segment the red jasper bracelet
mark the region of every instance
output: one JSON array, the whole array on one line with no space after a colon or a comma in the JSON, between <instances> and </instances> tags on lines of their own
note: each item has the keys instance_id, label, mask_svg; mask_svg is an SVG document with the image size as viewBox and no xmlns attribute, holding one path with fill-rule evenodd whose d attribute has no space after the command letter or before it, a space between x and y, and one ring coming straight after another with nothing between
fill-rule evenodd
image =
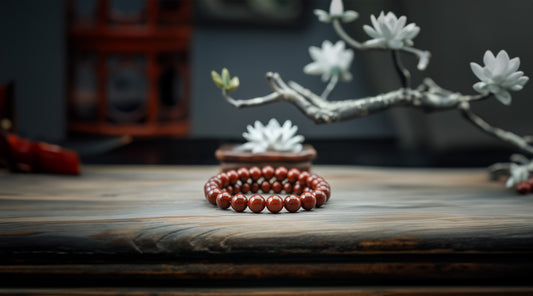
<instances>
[{"instance_id":1,"label":"red jasper bracelet","mask_svg":"<svg viewBox=\"0 0 533 296\"><path fill-rule=\"evenodd\" d=\"M275 168L268 165L261 168L256 166L249 168L242 167L237 170L230 170L226 172L222 172L210 178L204 186L205 197L210 203L224 209L231 207L237 212L242 212L248 207L253 213L259 213L266 207L272 213L279 213L284 207L288 212L295 213L301 208L308 211L316 207L320 207L329 200L331 192L330 185L321 177L305 171L301 172L295 168L289 170L282 166ZM256 193L260 190L264 193L275 192L266 199L261 195ZM279 195L283 190L287 195L284 199ZM253 193L249 198L246 193Z\"/></svg>"}]
</instances>

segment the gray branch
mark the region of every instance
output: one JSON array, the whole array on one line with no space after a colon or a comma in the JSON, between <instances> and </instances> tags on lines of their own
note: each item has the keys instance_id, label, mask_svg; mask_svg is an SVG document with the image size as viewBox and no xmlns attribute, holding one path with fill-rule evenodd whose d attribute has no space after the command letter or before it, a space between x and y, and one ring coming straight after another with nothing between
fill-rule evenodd
<instances>
[{"instance_id":1,"label":"gray branch","mask_svg":"<svg viewBox=\"0 0 533 296\"><path fill-rule=\"evenodd\" d=\"M522 137L513 133L493 126L471 111L470 102L488 98L488 95L466 95L444 89L427 77L422 84L415 89L409 88L402 88L375 96L337 101L329 101L294 82L285 83L278 73L268 72L267 79L274 92L265 96L242 100L235 99L223 90L223 95L229 103L238 108L257 106L280 101L285 101L294 105L304 114L316 123L327 123L343 121L366 116L395 107L414 107L430 112L454 109L459 109L465 118L485 132L503 141L508 143L529 154L533 154L533 148L530 137Z\"/></svg>"},{"instance_id":2,"label":"gray branch","mask_svg":"<svg viewBox=\"0 0 533 296\"><path fill-rule=\"evenodd\" d=\"M509 131L504 130L493 126L484 120L479 116L471 111L469 104L462 104L460 108L462 115L480 129L485 132L501 140L514 146L524 152L529 154L533 154L533 148L525 137L522 137Z\"/></svg>"}]
</instances>

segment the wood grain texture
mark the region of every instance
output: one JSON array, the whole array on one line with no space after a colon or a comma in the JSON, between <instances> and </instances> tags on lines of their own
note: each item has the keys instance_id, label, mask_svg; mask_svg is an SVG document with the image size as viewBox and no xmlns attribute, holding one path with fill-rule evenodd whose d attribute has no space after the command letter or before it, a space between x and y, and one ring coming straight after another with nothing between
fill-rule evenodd
<instances>
[{"instance_id":1,"label":"wood grain texture","mask_svg":"<svg viewBox=\"0 0 533 296\"><path fill-rule=\"evenodd\" d=\"M191 296L232 295L239 296L243 295L260 296L281 296L296 295L319 296L343 295L350 296L426 296L430 295L437 296L478 296L482 295L501 296L529 296L533 294L533 288L527 287L523 288L503 287L495 287L491 288L481 287L426 287L422 288L418 287L332 287L324 288L308 287L286 288L267 287L241 288L202 288L198 289L154 288L94 288L90 289L86 288L66 289L51 288L27 289L4 289L0 288L0 295L29 295L37 296L58 295L115 296L122 295L153 296L157 295L164 296Z\"/></svg>"},{"instance_id":2,"label":"wood grain texture","mask_svg":"<svg viewBox=\"0 0 533 296\"><path fill-rule=\"evenodd\" d=\"M54 276L87 275L102 281L111 274L120 274L124 280L163 279L170 281L191 281L208 278L219 284L227 280L258 280L331 281L369 283L417 283L429 281L439 283L528 283L533 267L533 203L533 195L521 196L505 189L502 184L488 181L484 170L383 169L334 166L314 166L313 171L327 179L332 187L332 197L325 207L308 212L270 214L266 212L255 214L248 210L242 213L219 209L209 204L203 197L203 185L208 178L219 171L213 166L86 166L81 177L11 174L0 172L0 275L5 279L23 277L48 280Z\"/></svg>"}]
</instances>

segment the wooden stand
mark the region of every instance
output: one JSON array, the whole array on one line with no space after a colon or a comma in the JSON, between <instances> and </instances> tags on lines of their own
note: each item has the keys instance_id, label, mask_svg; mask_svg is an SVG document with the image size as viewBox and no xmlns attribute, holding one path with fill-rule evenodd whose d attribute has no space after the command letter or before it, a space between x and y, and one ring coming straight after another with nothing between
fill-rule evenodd
<instances>
[{"instance_id":1,"label":"wooden stand","mask_svg":"<svg viewBox=\"0 0 533 296\"><path fill-rule=\"evenodd\" d=\"M310 170L312 165L312 161L316 158L317 152L311 145L305 145L302 151L298 153L286 152L280 152L272 151L261 153L253 153L246 151L239 151L234 148L238 145L227 144L222 146L216 150L215 155L220 162L221 170L225 171L242 167L246 167L257 166L261 167L268 164L275 167L280 166L284 166L288 168L297 168L300 170Z\"/></svg>"}]
</instances>

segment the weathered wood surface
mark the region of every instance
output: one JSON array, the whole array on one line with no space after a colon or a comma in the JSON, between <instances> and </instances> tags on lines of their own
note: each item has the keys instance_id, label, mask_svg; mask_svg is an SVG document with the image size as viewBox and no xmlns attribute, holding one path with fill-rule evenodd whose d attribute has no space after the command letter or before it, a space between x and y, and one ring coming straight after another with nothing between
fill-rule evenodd
<instances>
[{"instance_id":1,"label":"weathered wood surface","mask_svg":"<svg viewBox=\"0 0 533 296\"><path fill-rule=\"evenodd\" d=\"M366 283L440 281L465 284L486 282L527 284L533 271L533 214L533 195L520 196L504 188L501 183L489 182L483 170L378 169L353 167L314 166L313 171L327 179L332 187L332 197L325 207L308 212L271 214L238 213L213 207L203 197L203 183L218 171L215 166L87 166L80 177L0 173L0 278L36 277L44 280L54 276L75 278L83 274L101 280L112 275L118 281L165 279L171 281L193 282L207 278L220 283L229 280L257 280L350 281Z\"/></svg>"}]
</instances>

